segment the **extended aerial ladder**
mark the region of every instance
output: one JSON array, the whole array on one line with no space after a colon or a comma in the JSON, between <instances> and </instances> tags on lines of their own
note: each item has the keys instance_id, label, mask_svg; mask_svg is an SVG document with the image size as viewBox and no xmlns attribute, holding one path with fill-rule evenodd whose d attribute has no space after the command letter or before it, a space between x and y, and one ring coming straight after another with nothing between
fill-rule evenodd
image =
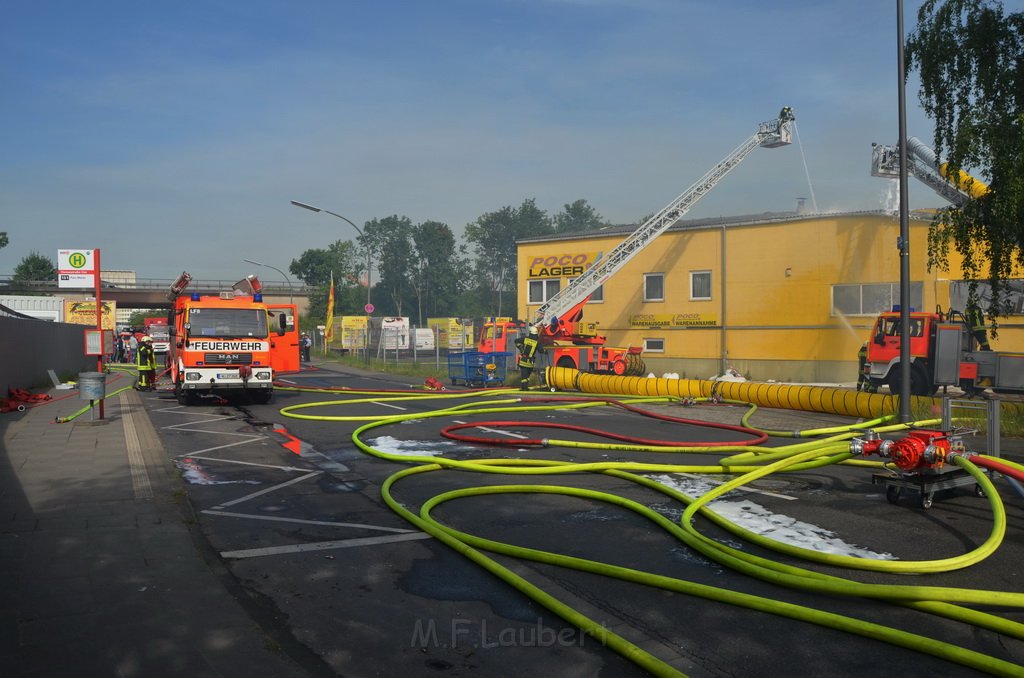
<instances>
[{"instance_id":1,"label":"extended aerial ladder","mask_svg":"<svg viewBox=\"0 0 1024 678\"><path fill-rule=\"evenodd\" d=\"M795 118L790 107L784 107L777 119L761 123L757 131L667 206L638 228L626 239L537 309L533 322L542 336L550 340L581 338L575 327L582 316L582 310L593 292L610 278L635 256L674 224L757 147L772 148L791 144L792 125Z\"/></svg>"},{"instance_id":2,"label":"extended aerial ladder","mask_svg":"<svg viewBox=\"0 0 1024 678\"><path fill-rule=\"evenodd\" d=\"M907 169L908 173L927 185L943 198L956 206L961 206L967 201L984 195L988 190L987 185L962 171L951 171L948 167L948 163L940 163L934 151L914 136L907 139ZM871 175L879 177L896 179L899 175L899 147L877 144L873 144Z\"/></svg>"}]
</instances>

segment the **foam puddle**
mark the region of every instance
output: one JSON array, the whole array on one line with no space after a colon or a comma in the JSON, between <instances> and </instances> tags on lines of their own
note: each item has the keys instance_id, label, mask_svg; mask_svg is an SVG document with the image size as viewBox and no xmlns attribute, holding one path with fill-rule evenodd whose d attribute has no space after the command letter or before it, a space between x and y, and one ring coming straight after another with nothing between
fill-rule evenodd
<instances>
[{"instance_id":1,"label":"foam puddle","mask_svg":"<svg viewBox=\"0 0 1024 678\"><path fill-rule=\"evenodd\" d=\"M892 554L875 552L859 546L847 543L830 530L784 515L775 513L748 499L736 501L717 499L706 505L715 513L749 531L786 544L825 553L877 560L896 560ZM671 475L651 475L651 479L694 498L699 497L717 486L708 480ZM682 512L678 509L676 520ZM728 493L726 498L736 493Z\"/></svg>"},{"instance_id":2,"label":"foam puddle","mask_svg":"<svg viewBox=\"0 0 1024 678\"><path fill-rule=\"evenodd\" d=\"M763 506L747 499L736 501L720 499L710 502L709 507L724 518L750 531L787 544L819 552L878 560L896 560L892 554L880 553L846 542L829 530L785 515L772 512ZM367 441L370 446L384 453L401 456L438 456L462 450L473 450L477 448L464 446L452 441L432 441L400 440L387 435ZM703 495L721 484L704 478L664 474L648 476L653 480L695 498ZM661 511L678 521L683 509L668 509ZM736 496L743 493L735 492L725 496Z\"/></svg>"},{"instance_id":3,"label":"foam puddle","mask_svg":"<svg viewBox=\"0 0 1024 678\"><path fill-rule=\"evenodd\" d=\"M368 441L369 446L381 452L394 455L407 456L438 456L462 449L455 441L429 441L401 440L388 436L382 436Z\"/></svg>"},{"instance_id":4,"label":"foam puddle","mask_svg":"<svg viewBox=\"0 0 1024 678\"><path fill-rule=\"evenodd\" d=\"M260 481L252 480L217 480L214 475L203 469L200 463L190 458L186 458L175 461L175 465L181 470L182 477L187 483L195 485L213 485L236 484L261 484Z\"/></svg>"}]
</instances>

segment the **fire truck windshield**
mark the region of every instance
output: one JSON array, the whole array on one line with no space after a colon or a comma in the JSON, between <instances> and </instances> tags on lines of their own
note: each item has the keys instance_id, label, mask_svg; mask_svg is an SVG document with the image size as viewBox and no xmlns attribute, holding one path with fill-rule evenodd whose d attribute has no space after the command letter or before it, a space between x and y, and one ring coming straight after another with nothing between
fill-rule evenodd
<instances>
[{"instance_id":1,"label":"fire truck windshield","mask_svg":"<svg viewBox=\"0 0 1024 678\"><path fill-rule=\"evenodd\" d=\"M230 338L240 337L267 338L268 334L267 313L262 309L199 308L191 308L188 316L190 337L207 337Z\"/></svg>"},{"instance_id":2,"label":"fire truck windshield","mask_svg":"<svg viewBox=\"0 0 1024 678\"><path fill-rule=\"evenodd\" d=\"M899 318L888 318L884 320L884 327L883 331L886 336L900 336L900 322ZM923 320L919 318L909 318L910 337L918 337L923 335Z\"/></svg>"}]
</instances>

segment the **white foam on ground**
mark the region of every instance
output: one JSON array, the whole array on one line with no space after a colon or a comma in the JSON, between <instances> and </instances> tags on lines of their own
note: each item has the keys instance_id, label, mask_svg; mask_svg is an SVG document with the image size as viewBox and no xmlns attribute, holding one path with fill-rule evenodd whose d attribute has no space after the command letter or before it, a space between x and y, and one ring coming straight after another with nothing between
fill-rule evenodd
<instances>
[{"instance_id":1,"label":"white foam on ground","mask_svg":"<svg viewBox=\"0 0 1024 678\"><path fill-rule=\"evenodd\" d=\"M432 441L400 440L386 435L367 441L368 445L383 453L405 456L438 456L450 452L456 451L459 447L455 441Z\"/></svg>"},{"instance_id":2,"label":"white foam on ground","mask_svg":"<svg viewBox=\"0 0 1024 678\"><path fill-rule=\"evenodd\" d=\"M216 480L214 476L204 470L197 464L191 461L178 461L177 465L181 470L183 479L189 484L204 485L239 484L262 484L257 480Z\"/></svg>"},{"instance_id":3,"label":"white foam on ground","mask_svg":"<svg viewBox=\"0 0 1024 678\"><path fill-rule=\"evenodd\" d=\"M706 506L724 518L747 530L783 543L819 552L870 559L896 560L892 554L875 552L865 548L847 543L830 530L784 515L775 513L760 505L747 499L732 501L719 498ZM708 480L673 475L655 475L651 479L694 498L701 496L717 486ZM737 493L728 493L725 497L733 496Z\"/></svg>"}]
</instances>

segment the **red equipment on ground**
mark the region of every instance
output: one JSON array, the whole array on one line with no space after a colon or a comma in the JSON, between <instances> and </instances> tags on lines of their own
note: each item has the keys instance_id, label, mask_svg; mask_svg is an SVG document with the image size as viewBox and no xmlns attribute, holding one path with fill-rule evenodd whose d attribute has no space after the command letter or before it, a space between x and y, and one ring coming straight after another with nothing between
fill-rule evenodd
<instances>
[{"instance_id":1,"label":"red equipment on ground","mask_svg":"<svg viewBox=\"0 0 1024 678\"><path fill-rule=\"evenodd\" d=\"M24 411L29 406L51 400L51 396L47 394L34 394L26 390L17 388L9 388L7 397L0 400L0 413L5 413L15 411Z\"/></svg>"},{"instance_id":2,"label":"red equipment on ground","mask_svg":"<svg viewBox=\"0 0 1024 678\"><path fill-rule=\"evenodd\" d=\"M905 471L913 471L923 469L940 469L944 465L947 455L954 449L949 436L943 431L922 429L910 431L905 438L898 440L885 440L878 438L870 438L863 441L863 445L858 448L861 454L865 456L875 454L890 458L895 465Z\"/></svg>"}]
</instances>

